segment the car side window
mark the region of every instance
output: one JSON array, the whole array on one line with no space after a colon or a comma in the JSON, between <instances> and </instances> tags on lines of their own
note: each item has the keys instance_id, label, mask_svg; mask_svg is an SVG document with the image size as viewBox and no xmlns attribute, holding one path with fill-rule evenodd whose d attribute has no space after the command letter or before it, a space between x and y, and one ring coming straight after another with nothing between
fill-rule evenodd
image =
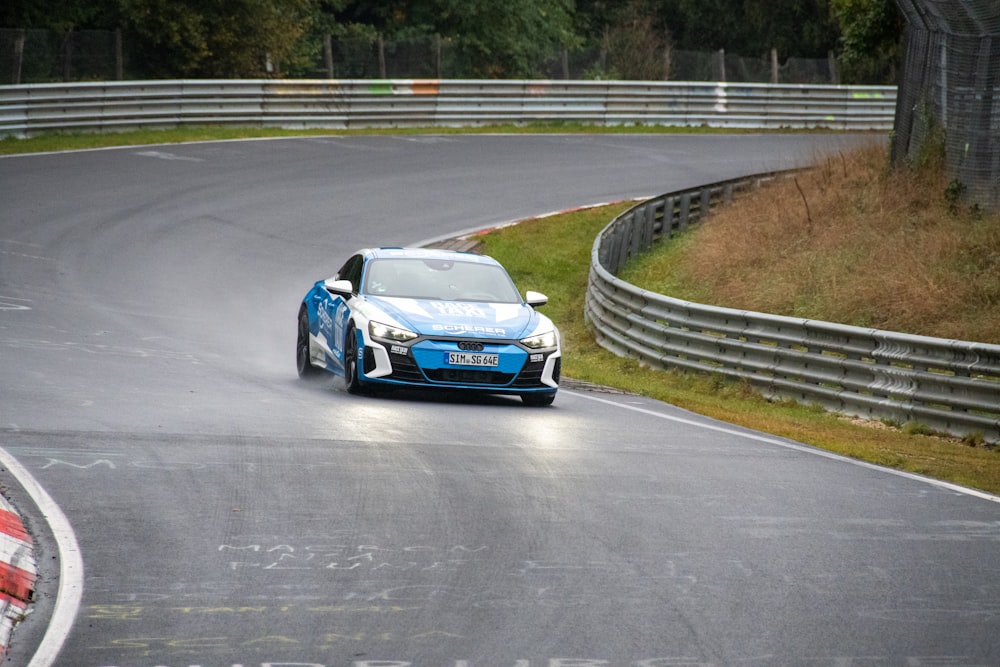
<instances>
[{"instance_id":1,"label":"car side window","mask_svg":"<svg viewBox=\"0 0 1000 667\"><path fill-rule=\"evenodd\" d=\"M360 292L361 282L361 277L363 265L363 259L361 255L355 255L350 258L338 272L336 278L342 280L349 280L352 284L354 293Z\"/></svg>"}]
</instances>

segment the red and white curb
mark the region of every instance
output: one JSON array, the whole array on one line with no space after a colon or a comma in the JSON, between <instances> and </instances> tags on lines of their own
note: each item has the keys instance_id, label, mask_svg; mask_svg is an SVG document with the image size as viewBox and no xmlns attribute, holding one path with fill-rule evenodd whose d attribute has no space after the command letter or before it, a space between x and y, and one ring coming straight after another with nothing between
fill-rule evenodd
<instances>
[{"instance_id":1,"label":"red and white curb","mask_svg":"<svg viewBox=\"0 0 1000 667\"><path fill-rule=\"evenodd\" d=\"M55 662L72 628L81 604L83 592L84 570L82 554L73 529L66 515L28 470L2 447L0 447L0 470L4 469L17 480L38 510L55 541L58 561L58 582L54 608L42 638L26 667L51 667ZM3 579L4 612L1 618L4 629L4 639L1 644L0 660L6 655L11 631L19 620L24 619L37 577L36 565L32 553L32 542L14 508L0 496L0 515L4 520L0 542L3 546L0 555L3 567Z\"/></svg>"},{"instance_id":2,"label":"red and white curb","mask_svg":"<svg viewBox=\"0 0 1000 667\"><path fill-rule=\"evenodd\" d=\"M33 590L37 575L32 539L25 529L21 519L14 508L0 495L0 660L5 655L14 626L24 618L33 595Z\"/></svg>"}]
</instances>

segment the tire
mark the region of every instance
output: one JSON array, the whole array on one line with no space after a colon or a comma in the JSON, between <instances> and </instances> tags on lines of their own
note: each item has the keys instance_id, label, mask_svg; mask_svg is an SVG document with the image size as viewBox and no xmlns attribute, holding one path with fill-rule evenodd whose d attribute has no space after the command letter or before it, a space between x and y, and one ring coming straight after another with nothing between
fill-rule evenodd
<instances>
[{"instance_id":1,"label":"tire","mask_svg":"<svg viewBox=\"0 0 1000 667\"><path fill-rule=\"evenodd\" d=\"M345 343L344 350L344 375L345 387L348 393L357 395L364 393L364 391L358 368L358 351L355 326L351 321Z\"/></svg>"},{"instance_id":2,"label":"tire","mask_svg":"<svg viewBox=\"0 0 1000 667\"><path fill-rule=\"evenodd\" d=\"M530 393L521 395L521 399L526 406L537 407L542 407L551 405L553 403L555 396L555 392L549 393Z\"/></svg>"},{"instance_id":3,"label":"tire","mask_svg":"<svg viewBox=\"0 0 1000 667\"><path fill-rule=\"evenodd\" d=\"M299 377L305 379L313 379L319 376L322 370L312 365L310 358L310 331L308 314L305 304L300 308L298 320L298 331L296 347L296 364Z\"/></svg>"}]
</instances>

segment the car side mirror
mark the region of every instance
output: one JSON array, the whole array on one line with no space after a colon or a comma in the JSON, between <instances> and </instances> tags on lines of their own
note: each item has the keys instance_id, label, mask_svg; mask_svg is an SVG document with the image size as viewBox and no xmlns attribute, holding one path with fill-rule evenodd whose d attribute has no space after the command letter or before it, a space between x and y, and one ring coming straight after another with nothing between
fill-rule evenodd
<instances>
[{"instance_id":1,"label":"car side mirror","mask_svg":"<svg viewBox=\"0 0 1000 667\"><path fill-rule=\"evenodd\" d=\"M541 293L530 290L526 292L526 298L525 300L527 304L533 307L537 307L545 305L548 301L548 297Z\"/></svg>"},{"instance_id":2,"label":"car side mirror","mask_svg":"<svg viewBox=\"0 0 1000 667\"><path fill-rule=\"evenodd\" d=\"M345 299L350 298L353 294L353 286L350 280L331 280L329 279L324 281L324 288L330 293L335 296L339 296Z\"/></svg>"}]
</instances>

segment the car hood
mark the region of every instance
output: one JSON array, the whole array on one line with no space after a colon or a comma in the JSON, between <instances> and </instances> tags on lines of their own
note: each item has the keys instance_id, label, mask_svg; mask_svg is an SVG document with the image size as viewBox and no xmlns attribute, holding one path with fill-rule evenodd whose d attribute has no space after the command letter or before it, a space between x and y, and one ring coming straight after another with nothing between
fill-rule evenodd
<instances>
[{"instance_id":1,"label":"car hood","mask_svg":"<svg viewBox=\"0 0 1000 667\"><path fill-rule=\"evenodd\" d=\"M407 298L366 296L367 303L391 318L395 323L421 335L438 337L445 336L508 339L518 339L532 334L548 320L525 304L515 304L444 301ZM378 315L371 311L369 319L378 320Z\"/></svg>"}]
</instances>

